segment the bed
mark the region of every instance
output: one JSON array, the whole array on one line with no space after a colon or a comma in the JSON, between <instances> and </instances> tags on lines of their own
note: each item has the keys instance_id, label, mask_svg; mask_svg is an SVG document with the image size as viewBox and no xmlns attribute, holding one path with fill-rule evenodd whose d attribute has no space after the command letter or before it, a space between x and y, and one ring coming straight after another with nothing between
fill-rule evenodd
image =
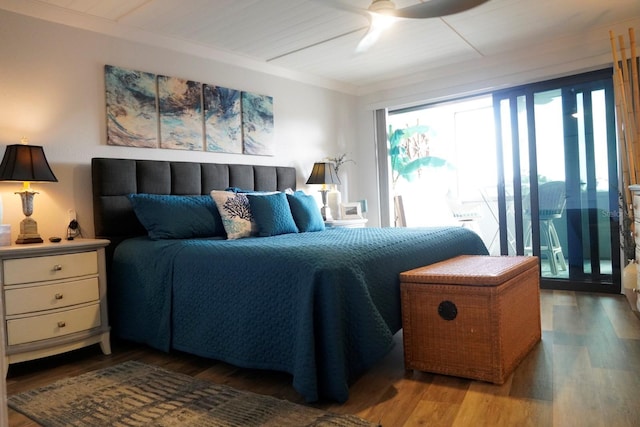
<instances>
[{"instance_id":1,"label":"bed","mask_svg":"<svg viewBox=\"0 0 640 427\"><path fill-rule=\"evenodd\" d=\"M251 202L263 192L275 201L285 190L290 193L296 188L296 170L287 167L96 158L92 160L93 201L96 237L111 239L108 251L108 292L112 333L119 338L145 344L164 351L178 350L244 367L281 371L291 374L293 387L309 402L325 399L343 402L348 399L349 385L390 351L394 335L401 328L399 272L463 254L487 254L487 249L476 234L462 227L422 228L328 228L321 230L279 233L265 237L255 236L233 239L225 235L188 237L153 235L146 218L141 218L137 200L152 195L172 201L183 196L205 201L211 190L240 189L251 192ZM190 218L168 208L153 211L166 212L182 224Z\"/></svg>"}]
</instances>

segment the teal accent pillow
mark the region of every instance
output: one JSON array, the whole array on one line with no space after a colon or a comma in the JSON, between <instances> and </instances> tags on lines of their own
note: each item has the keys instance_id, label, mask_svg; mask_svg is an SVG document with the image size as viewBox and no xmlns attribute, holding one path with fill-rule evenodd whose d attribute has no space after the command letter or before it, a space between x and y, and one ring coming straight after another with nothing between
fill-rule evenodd
<instances>
[{"instance_id":1,"label":"teal accent pillow","mask_svg":"<svg viewBox=\"0 0 640 427\"><path fill-rule=\"evenodd\" d=\"M206 237L225 237L225 232L220 215L210 196L206 195L195 195L191 196L175 195L140 194L130 194L128 198L138 219L147 231L150 238L154 240L167 239L180 239Z\"/></svg>"},{"instance_id":2,"label":"teal accent pillow","mask_svg":"<svg viewBox=\"0 0 640 427\"><path fill-rule=\"evenodd\" d=\"M297 191L293 194L287 194L287 199L295 222L300 232L306 232L321 231L325 230L325 225L319 208L316 201L312 196L308 195L301 191Z\"/></svg>"},{"instance_id":3,"label":"teal accent pillow","mask_svg":"<svg viewBox=\"0 0 640 427\"><path fill-rule=\"evenodd\" d=\"M250 206L252 216L257 226L258 231L258 235L264 237L290 233L297 233L298 229L291 212L285 192L266 195L252 194L247 194Z\"/></svg>"}]
</instances>

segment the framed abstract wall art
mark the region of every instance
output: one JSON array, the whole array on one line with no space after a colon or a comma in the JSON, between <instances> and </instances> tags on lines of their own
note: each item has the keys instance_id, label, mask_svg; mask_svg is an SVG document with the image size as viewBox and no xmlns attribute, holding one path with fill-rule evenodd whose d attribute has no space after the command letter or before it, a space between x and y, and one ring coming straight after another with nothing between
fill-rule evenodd
<instances>
[{"instance_id":1,"label":"framed abstract wall art","mask_svg":"<svg viewBox=\"0 0 640 427\"><path fill-rule=\"evenodd\" d=\"M240 91L212 85L205 84L203 91L204 115L206 142L206 150L212 152L237 153L239 154L243 152L242 136L241 103Z\"/></svg>"},{"instance_id":2,"label":"framed abstract wall art","mask_svg":"<svg viewBox=\"0 0 640 427\"><path fill-rule=\"evenodd\" d=\"M183 149L197 151L203 151L203 128L202 105L202 84L197 82L174 77L158 76L158 99L160 123L160 148Z\"/></svg>"},{"instance_id":3,"label":"framed abstract wall art","mask_svg":"<svg viewBox=\"0 0 640 427\"><path fill-rule=\"evenodd\" d=\"M154 74L107 65L105 69L105 81L107 112L107 143L111 145L120 145L124 146L158 148L158 125L156 75Z\"/></svg>"},{"instance_id":4,"label":"framed abstract wall art","mask_svg":"<svg viewBox=\"0 0 640 427\"><path fill-rule=\"evenodd\" d=\"M269 96L256 94L249 92L242 92L242 116L243 138L243 148L245 154L264 155L274 155L274 150L273 143L274 139L273 130L274 126L273 105L273 98Z\"/></svg>"},{"instance_id":5,"label":"framed abstract wall art","mask_svg":"<svg viewBox=\"0 0 640 427\"><path fill-rule=\"evenodd\" d=\"M179 78L132 70L105 64L106 105L107 109L107 144L112 145L214 152L274 156L274 118L272 97Z\"/></svg>"}]
</instances>

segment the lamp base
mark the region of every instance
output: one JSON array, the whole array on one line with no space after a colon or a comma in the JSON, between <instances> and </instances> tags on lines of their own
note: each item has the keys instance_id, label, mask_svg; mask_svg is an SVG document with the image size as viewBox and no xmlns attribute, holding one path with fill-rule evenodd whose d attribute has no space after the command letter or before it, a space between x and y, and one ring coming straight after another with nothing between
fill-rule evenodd
<instances>
[{"instance_id":1,"label":"lamp base","mask_svg":"<svg viewBox=\"0 0 640 427\"><path fill-rule=\"evenodd\" d=\"M43 243L43 239L38 235L36 237L26 236L19 235L15 243L18 244L24 244L39 243Z\"/></svg>"},{"instance_id":2,"label":"lamp base","mask_svg":"<svg viewBox=\"0 0 640 427\"><path fill-rule=\"evenodd\" d=\"M26 217L21 221L20 226L20 233L16 241L16 244L42 243L43 241L39 234L37 230L37 222L30 217Z\"/></svg>"},{"instance_id":3,"label":"lamp base","mask_svg":"<svg viewBox=\"0 0 640 427\"><path fill-rule=\"evenodd\" d=\"M322 206L320 210L324 221L329 221L333 220L333 218L331 214L331 210L329 206Z\"/></svg>"},{"instance_id":4,"label":"lamp base","mask_svg":"<svg viewBox=\"0 0 640 427\"><path fill-rule=\"evenodd\" d=\"M333 220L333 218L331 214L331 210L328 204L327 199L327 195L328 191L326 188L322 188L324 189L320 190L322 202L321 213L324 221L329 221Z\"/></svg>"}]
</instances>

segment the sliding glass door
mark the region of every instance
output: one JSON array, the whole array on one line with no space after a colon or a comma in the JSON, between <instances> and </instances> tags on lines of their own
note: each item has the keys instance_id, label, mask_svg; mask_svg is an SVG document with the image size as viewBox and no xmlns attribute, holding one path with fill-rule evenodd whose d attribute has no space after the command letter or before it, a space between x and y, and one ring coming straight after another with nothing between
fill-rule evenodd
<instances>
[{"instance_id":1,"label":"sliding glass door","mask_svg":"<svg viewBox=\"0 0 640 427\"><path fill-rule=\"evenodd\" d=\"M381 200L388 201L389 211L381 214L382 225L423 226L456 225L471 228L481 236L492 255L535 255L541 258L542 287L549 288L619 293L620 287L619 198L613 91L610 69L571 77L533 84L476 97L386 112L382 109L376 113L381 191ZM402 200L402 222L399 217L395 201Z\"/></svg>"},{"instance_id":2,"label":"sliding glass door","mask_svg":"<svg viewBox=\"0 0 640 427\"><path fill-rule=\"evenodd\" d=\"M620 267L618 209L618 182L613 93L610 70L546 82L494 93L493 102L496 127L496 136L498 184L496 198L500 227L500 253L505 255L528 254L539 256L541 260L542 286L547 288L613 292L620 292Z\"/></svg>"}]
</instances>

